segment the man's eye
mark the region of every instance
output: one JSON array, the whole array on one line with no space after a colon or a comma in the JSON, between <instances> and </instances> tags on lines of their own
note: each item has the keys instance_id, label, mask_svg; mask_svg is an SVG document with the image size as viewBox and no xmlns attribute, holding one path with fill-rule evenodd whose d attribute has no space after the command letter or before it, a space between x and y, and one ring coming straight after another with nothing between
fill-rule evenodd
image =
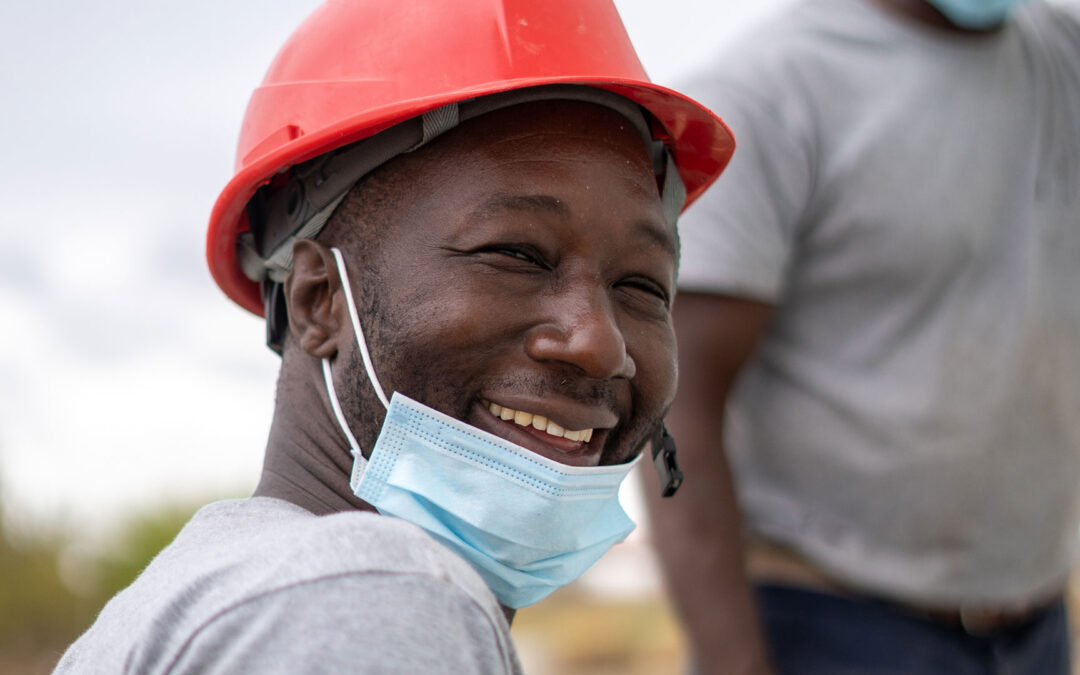
<instances>
[{"instance_id":1,"label":"man's eye","mask_svg":"<svg viewBox=\"0 0 1080 675\"><path fill-rule=\"evenodd\" d=\"M534 265L543 269L550 269L550 265L547 264L542 254L533 247L528 245L512 245L501 244L484 247L478 251L482 253L491 253L503 256Z\"/></svg>"},{"instance_id":2,"label":"man's eye","mask_svg":"<svg viewBox=\"0 0 1080 675\"><path fill-rule=\"evenodd\" d=\"M654 300L659 300L666 308L669 304L669 295L662 285L650 279L644 278L632 278L622 282L620 286L635 293L649 296Z\"/></svg>"},{"instance_id":3,"label":"man's eye","mask_svg":"<svg viewBox=\"0 0 1080 675\"><path fill-rule=\"evenodd\" d=\"M521 260L529 262L535 262L535 259L531 256L521 251L510 248L505 248L501 249L497 249L497 252Z\"/></svg>"}]
</instances>

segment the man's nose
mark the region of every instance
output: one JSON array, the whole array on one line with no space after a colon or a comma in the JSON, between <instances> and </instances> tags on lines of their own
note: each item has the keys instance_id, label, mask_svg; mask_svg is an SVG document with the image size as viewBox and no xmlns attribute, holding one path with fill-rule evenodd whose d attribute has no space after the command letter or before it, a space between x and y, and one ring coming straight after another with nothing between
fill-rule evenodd
<instances>
[{"instance_id":1,"label":"man's nose","mask_svg":"<svg viewBox=\"0 0 1080 675\"><path fill-rule=\"evenodd\" d=\"M602 289L591 289L587 292L578 293L571 297L560 296L561 302L553 303L555 317L537 324L530 329L526 337L526 352L536 361L557 361L575 366L588 376L596 379L631 378L636 374L636 366L627 349L624 335L616 319L610 299Z\"/></svg>"}]
</instances>

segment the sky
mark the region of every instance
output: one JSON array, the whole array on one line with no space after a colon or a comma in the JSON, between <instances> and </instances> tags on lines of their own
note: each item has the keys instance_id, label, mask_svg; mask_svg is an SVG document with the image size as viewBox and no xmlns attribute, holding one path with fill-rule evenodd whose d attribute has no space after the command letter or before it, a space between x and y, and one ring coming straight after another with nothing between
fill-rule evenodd
<instances>
[{"instance_id":1,"label":"sky","mask_svg":"<svg viewBox=\"0 0 1080 675\"><path fill-rule=\"evenodd\" d=\"M264 347L262 321L229 302L211 281L204 259L205 227L213 201L231 176L235 145L245 105L280 44L317 3L311 0L186 0L182 2L39 0L0 3L0 313L0 503L11 526L57 521L92 529L126 514L166 502L249 494L257 478L272 410L278 358ZM671 86L742 29L788 0L666 0L618 0L616 4L652 80Z\"/></svg>"}]
</instances>

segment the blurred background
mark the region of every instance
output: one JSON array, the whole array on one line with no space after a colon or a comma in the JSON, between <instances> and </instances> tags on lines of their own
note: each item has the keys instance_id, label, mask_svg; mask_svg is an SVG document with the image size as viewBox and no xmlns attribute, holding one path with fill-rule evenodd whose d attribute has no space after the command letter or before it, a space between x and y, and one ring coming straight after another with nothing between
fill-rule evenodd
<instances>
[{"instance_id":1,"label":"blurred background","mask_svg":"<svg viewBox=\"0 0 1080 675\"><path fill-rule=\"evenodd\" d=\"M169 2L42 0L0 3L0 295L5 328L0 333L0 673L48 673L64 648L91 623L104 601L129 582L199 506L214 499L249 495L256 482L271 414L278 358L263 346L263 323L228 301L212 282L204 261L205 225L215 197L231 176L234 149L246 101L288 33L318 4L315 0L250 0ZM681 639L665 604L643 527L579 583L520 615L513 628L529 673L676 673L681 665ZM739 29L787 0L669 0L661 11L649 0L616 1L651 78L669 85ZM623 497L640 521L640 500L632 489Z\"/></svg>"},{"instance_id":2,"label":"blurred background","mask_svg":"<svg viewBox=\"0 0 1080 675\"><path fill-rule=\"evenodd\" d=\"M209 277L203 254L206 221L216 195L231 176L234 149L244 108L280 43L317 3L313 0L251 0L166 2L41 0L0 3L0 297L4 326L0 334L0 673L47 673L63 650L91 621L105 600L128 583L200 505L217 498L247 496L255 485L272 408L278 358L263 346L263 323L226 300ZM635 482L631 480L623 500L642 527L577 583L519 614L513 629L527 672L534 674L679 673L683 666L683 640L664 599ZM789 0L667 0L615 0L651 78L669 86L739 31Z\"/></svg>"}]
</instances>

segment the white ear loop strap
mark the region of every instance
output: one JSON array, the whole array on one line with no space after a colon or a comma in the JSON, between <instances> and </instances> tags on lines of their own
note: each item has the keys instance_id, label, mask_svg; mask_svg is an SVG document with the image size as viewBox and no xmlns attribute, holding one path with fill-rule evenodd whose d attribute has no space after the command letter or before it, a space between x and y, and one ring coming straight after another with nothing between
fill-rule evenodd
<instances>
[{"instance_id":1,"label":"white ear loop strap","mask_svg":"<svg viewBox=\"0 0 1080 675\"><path fill-rule=\"evenodd\" d=\"M349 280L343 256L338 248L332 246L331 250L335 258L339 274L345 293L348 308L358 346L360 350L365 369L375 392L385 408L389 409L389 402L375 373L362 329L353 297Z\"/></svg>"},{"instance_id":2,"label":"white ear loop strap","mask_svg":"<svg viewBox=\"0 0 1080 675\"><path fill-rule=\"evenodd\" d=\"M376 393L385 408L389 408L389 403L375 373L359 320L342 254L336 247L331 247L344 290L350 317L367 375ZM333 412L340 427L350 445L350 450L355 459L354 471L363 469L366 465L367 461L363 456L359 446L344 416L335 389L329 360L324 358L322 364L325 384Z\"/></svg>"},{"instance_id":3,"label":"white ear loop strap","mask_svg":"<svg viewBox=\"0 0 1080 675\"><path fill-rule=\"evenodd\" d=\"M334 386L332 376L329 360L324 358L322 363L324 378L332 409L339 425L350 445L350 450L357 462L364 462L366 465L366 460L363 456L358 444L349 427L345 419L338 400Z\"/></svg>"}]
</instances>

